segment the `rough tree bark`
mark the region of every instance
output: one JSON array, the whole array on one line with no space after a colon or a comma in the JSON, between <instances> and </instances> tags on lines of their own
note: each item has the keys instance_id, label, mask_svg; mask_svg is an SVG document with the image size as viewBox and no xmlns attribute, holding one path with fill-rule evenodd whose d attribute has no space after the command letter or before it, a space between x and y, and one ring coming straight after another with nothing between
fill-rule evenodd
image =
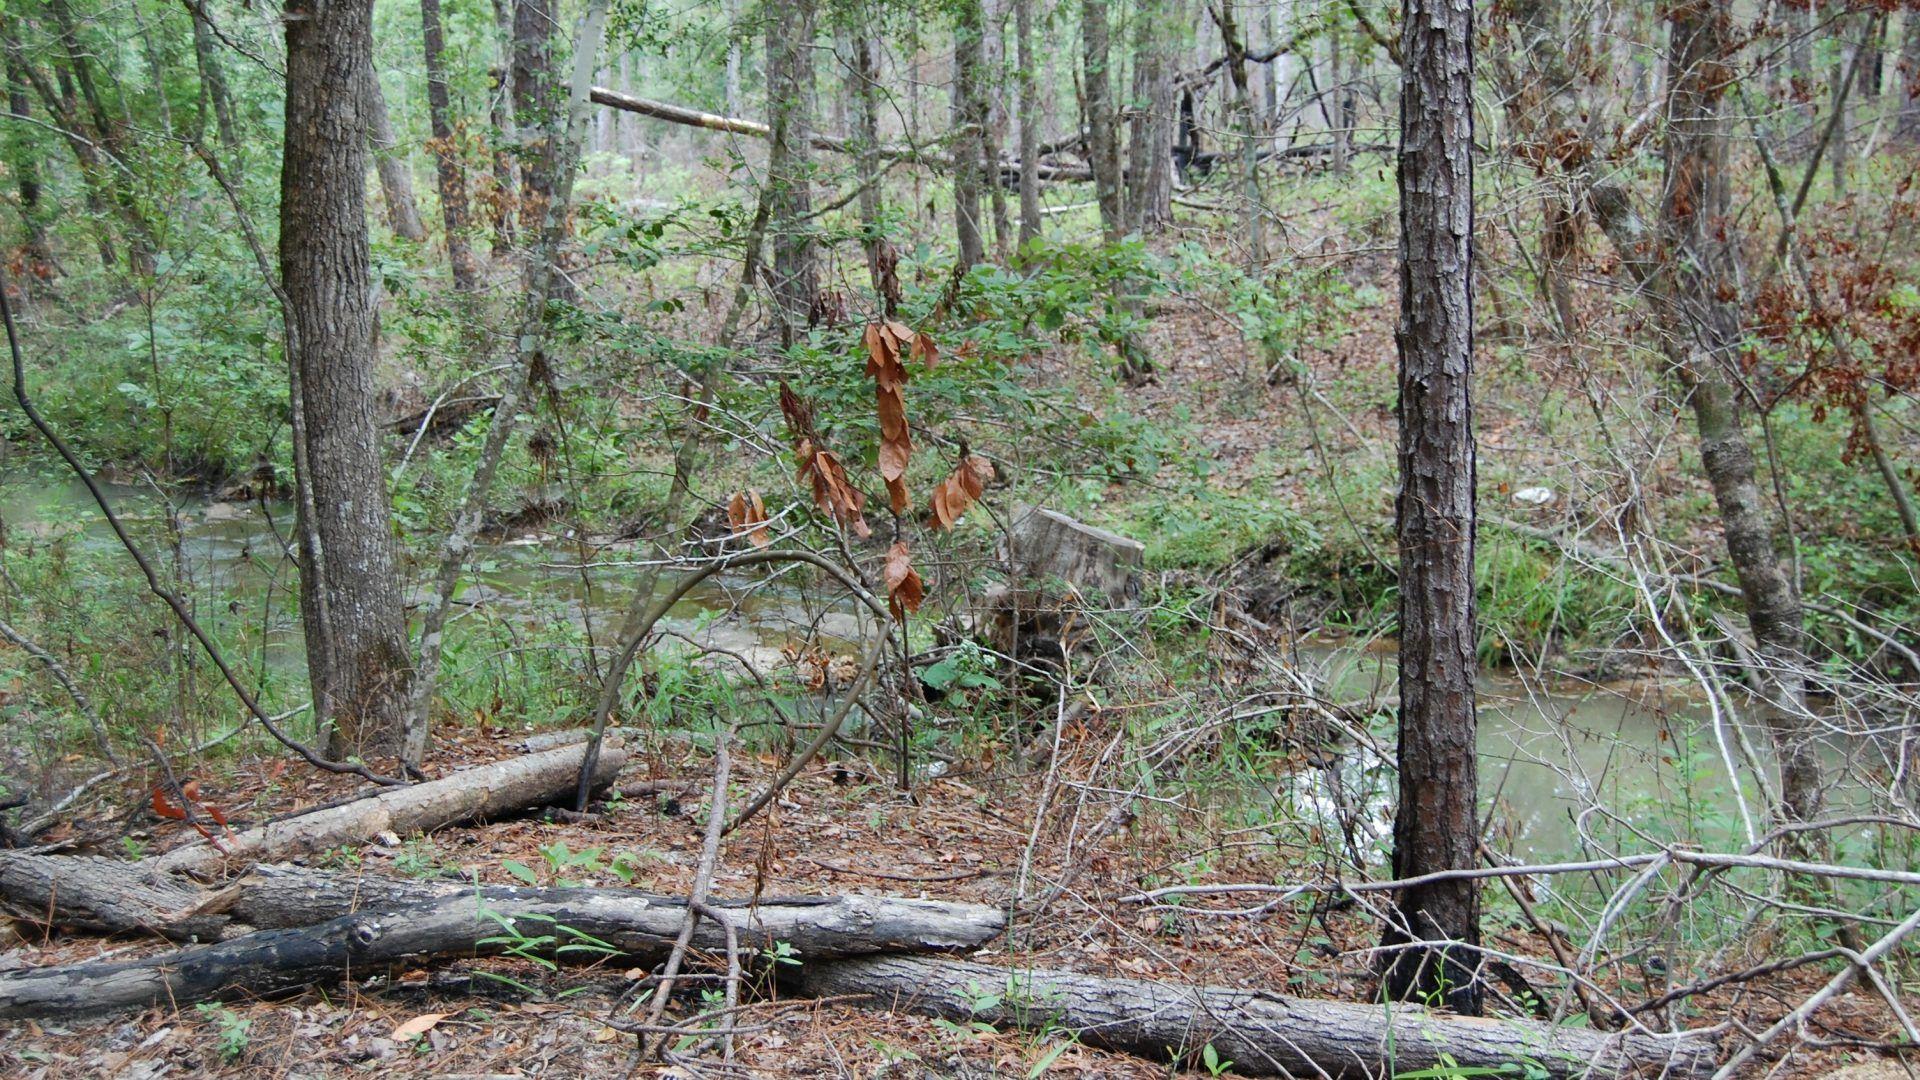
<instances>
[{"instance_id":1,"label":"rough tree bark","mask_svg":"<svg viewBox=\"0 0 1920 1080\"><path fill-rule=\"evenodd\" d=\"M986 166L985 148L988 113L985 83L985 21L982 0L959 0L954 35L955 101L954 119L957 133L953 141L953 180L958 258L961 267L971 267L985 260L982 220L982 188Z\"/></svg>"},{"instance_id":2,"label":"rough tree bark","mask_svg":"<svg viewBox=\"0 0 1920 1080\"><path fill-rule=\"evenodd\" d=\"M330 724L329 757L394 755L402 748L410 672L406 623L393 547L388 496L374 411L373 296L365 212L366 83L371 65L371 0L333 0L286 20L287 82L279 248L296 423L307 492L299 508L302 612L315 714Z\"/></svg>"},{"instance_id":3,"label":"rough tree bark","mask_svg":"<svg viewBox=\"0 0 1920 1080\"><path fill-rule=\"evenodd\" d=\"M1135 14L1133 104L1129 126L1126 209L1128 229L1148 235L1160 233L1172 220L1172 152L1174 112L1173 79L1171 60L1173 41L1167 32L1168 0L1146 0Z\"/></svg>"},{"instance_id":4,"label":"rough tree bark","mask_svg":"<svg viewBox=\"0 0 1920 1080\"><path fill-rule=\"evenodd\" d=\"M796 325L804 325L817 300L818 278L810 213L813 60L811 48L815 34L815 0L794 0L779 4L767 27L767 75L771 128L766 182L771 190L769 229L772 249L772 288L783 314L783 331L790 335Z\"/></svg>"},{"instance_id":5,"label":"rough tree bark","mask_svg":"<svg viewBox=\"0 0 1920 1080\"><path fill-rule=\"evenodd\" d=\"M369 62L366 79L367 105L367 138L374 158L389 227L395 235L413 242L423 241L426 236L413 192L411 174L405 159L405 152L394 135L383 92L377 75Z\"/></svg>"},{"instance_id":6,"label":"rough tree bark","mask_svg":"<svg viewBox=\"0 0 1920 1080\"><path fill-rule=\"evenodd\" d=\"M557 93L553 77L551 41L556 19L555 0L512 0L511 93L521 161L522 196L521 219L539 221L552 189L551 147L547 138L557 109Z\"/></svg>"},{"instance_id":7,"label":"rough tree bark","mask_svg":"<svg viewBox=\"0 0 1920 1080\"><path fill-rule=\"evenodd\" d=\"M1473 10L1471 0L1405 0L1403 7L1400 149L1399 156L1401 309L1396 335L1399 356L1400 484L1396 507L1399 560L1399 799L1394 828L1393 874L1399 879L1476 865L1478 840L1475 692L1476 643L1474 575L1476 461L1472 419L1473 292L1472 73ZM1482 1000L1474 951L1479 942L1479 899L1474 882L1453 879L1409 888L1395 895L1396 918L1383 937L1383 991L1395 998L1440 996L1458 1013L1478 1015ZM1461 947L1406 947L1409 941L1457 941Z\"/></svg>"},{"instance_id":8,"label":"rough tree bark","mask_svg":"<svg viewBox=\"0 0 1920 1080\"><path fill-rule=\"evenodd\" d=\"M1100 977L1059 970L996 967L957 960L899 956L867 956L804 965L790 976L803 993L813 996L871 994L876 1006L938 1016L960 1023L980 1022L1070 1032L1086 1043L1198 1069L1204 1048L1211 1045L1219 1061L1231 1061L1233 1075L1346 1078L1389 1076L1431 1069L1438 1075L1497 1073L1519 1060L1535 1064L1554 1080L1603 1080L1636 1075L1679 1077L1706 1075L1715 1061L1715 1046L1708 1039L1616 1035L1563 1025L1448 1017L1414 1006L1379 1006L1293 998L1260 991Z\"/></svg>"},{"instance_id":9,"label":"rough tree bark","mask_svg":"<svg viewBox=\"0 0 1920 1080\"><path fill-rule=\"evenodd\" d=\"M455 138L447 71L444 57L445 39L440 0L420 0L430 128L433 140L438 195L440 201L451 275L456 292L471 293L477 286L477 269L466 233L469 213L466 179Z\"/></svg>"},{"instance_id":10,"label":"rough tree bark","mask_svg":"<svg viewBox=\"0 0 1920 1080\"><path fill-rule=\"evenodd\" d=\"M1118 243L1124 233L1124 214L1118 134L1111 77L1111 37L1109 23L1108 0L1081 0L1083 45L1082 72L1087 143L1104 238L1108 244Z\"/></svg>"}]
</instances>

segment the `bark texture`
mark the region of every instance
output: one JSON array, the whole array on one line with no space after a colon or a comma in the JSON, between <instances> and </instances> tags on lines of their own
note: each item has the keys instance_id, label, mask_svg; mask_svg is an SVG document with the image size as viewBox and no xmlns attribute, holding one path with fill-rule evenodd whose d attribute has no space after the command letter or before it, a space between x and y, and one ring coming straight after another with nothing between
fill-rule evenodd
<instances>
[{"instance_id":1,"label":"bark texture","mask_svg":"<svg viewBox=\"0 0 1920 1080\"><path fill-rule=\"evenodd\" d=\"M784 314L783 325L789 333L797 323L803 326L817 299L818 275L810 215L813 63L811 47L815 33L815 6L813 0L794 0L779 4L768 23L766 47L769 103L772 118L767 182L770 190L770 230L772 253L772 290Z\"/></svg>"},{"instance_id":2,"label":"bark texture","mask_svg":"<svg viewBox=\"0 0 1920 1080\"><path fill-rule=\"evenodd\" d=\"M520 146L522 190L521 220L539 221L553 188L548 133L558 110L557 89L553 73L551 39L556 23L555 0L512 0L511 94Z\"/></svg>"},{"instance_id":3,"label":"bark texture","mask_svg":"<svg viewBox=\"0 0 1920 1080\"><path fill-rule=\"evenodd\" d=\"M1408 0L1403 9L1401 121L1398 179L1400 196L1399 449L1400 488L1397 499L1400 643L1399 800L1394 829L1393 875L1403 878L1476 865L1478 839L1475 689L1476 652L1474 566L1476 461L1472 421L1472 0ZM1476 978L1479 904L1474 882L1453 880L1408 888L1395 897L1397 918L1384 937L1383 990L1395 999L1440 994L1456 1012L1475 1016L1483 998ZM1458 941L1464 948L1394 948L1409 941Z\"/></svg>"},{"instance_id":4,"label":"bark texture","mask_svg":"<svg viewBox=\"0 0 1920 1080\"><path fill-rule=\"evenodd\" d=\"M331 723L328 756L373 758L400 752L410 675L406 624L394 555L388 495L374 410L374 312L365 209L367 79L370 71L371 0L330 0L286 21L287 85L281 200L280 256L300 463L305 465L300 529L302 614L316 715Z\"/></svg>"},{"instance_id":5,"label":"bark texture","mask_svg":"<svg viewBox=\"0 0 1920 1080\"><path fill-rule=\"evenodd\" d=\"M955 91L954 186L955 220L959 265L968 268L985 260L982 218L982 189L985 178L988 111L985 82L985 21L982 0L959 0L954 35Z\"/></svg>"},{"instance_id":6,"label":"bark texture","mask_svg":"<svg viewBox=\"0 0 1920 1080\"><path fill-rule=\"evenodd\" d=\"M467 233L469 216L467 182L456 142L445 57L445 37L440 0L420 0L430 128L433 140L437 185L451 274L455 290L467 294L477 287L478 275Z\"/></svg>"},{"instance_id":7,"label":"bark texture","mask_svg":"<svg viewBox=\"0 0 1920 1080\"><path fill-rule=\"evenodd\" d=\"M1081 0L1083 46L1082 71L1087 147L1105 241L1109 244L1117 243L1124 233L1124 212L1118 131L1111 73L1111 35L1107 0Z\"/></svg>"},{"instance_id":8,"label":"bark texture","mask_svg":"<svg viewBox=\"0 0 1920 1080\"><path fill-rule=\"evenodd\" d=\"M560 959L599 961L614 955L655 961L669 954L686 916L685 901L619 890L484 888L466 887L446 896L406 907L351 913L308 928L257 931L227 941L121 963L82 963L0 974L0 1019L75 1018L157 1006L175 1008L210 999L254 998L443 959L503 953L515 945L514 934L551 938L531 951ZM1001 933L1005 917L996 907L855 896L769 901L717 909L730 921L743 949L753 953L784 941L803 957L822 960L871 953L977 947ZM697 923L691 944L697 955L726 955L728 930L708 916Z\"/></svg>"},{"instance_id":9,"label":"bark texture","mask_svg":"<svg viewBox=\"0 0 1920 1080\"><path fill-rule=\"evenodd\" d=\"M1520 1060L1538 1064L1549 1077L1603 1079L1633 1075L1695 1076L1710 1071L1715 1051L1710 1041L1682 1038L1671 1041L1520 1021L1496 1021L1444 1016L1413 1006L1386 1007L1291 998L1258 991L1107 978L1057 970L1011 969L949 959L877 956L804 965L794 980L808 996L869 993L877 1006L943 1017L956 1022L978 1021L1030 1028L1064 1029L1088 1044L1199 1068L1201 1051L1210 1044L1220 1060L1231 1061L1234 1075L1356 1078L1392 1075L1452 1065L1469 1069L1500 1069ZM993 1005L981 1007L987 995L998 995Z\"/></svg>"},{"instance_id":10,"label":"bark texture","mask_svg":"<svg viewBox=\"0 0 1920 1080\"><path fill-rule=\"evenodd\" d=\"M1172 61L1173 40L1167 32L1168 0L1145 0L1135 17L1132 107L1129 117L1129 139L1126 184L1127 225L1129 230L1151 235L1159 233L1172 221L1172 149L1175 106Z\"/></svg>"}]
</instances>

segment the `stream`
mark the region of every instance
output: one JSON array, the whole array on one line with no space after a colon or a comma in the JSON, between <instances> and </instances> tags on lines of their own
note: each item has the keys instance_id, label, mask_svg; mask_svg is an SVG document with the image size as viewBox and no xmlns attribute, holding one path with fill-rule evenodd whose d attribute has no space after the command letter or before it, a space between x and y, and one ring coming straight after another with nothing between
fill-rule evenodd
<instances>
[{"instance_id":1,"label":"stream","mask_svg":"<svg viewBox=\"0 0 1920 1080\"><path fill-rule=\"evenodd\" d=\"M1647 680L1616 686L1526 681L1509 672L1489 672L1480 677L1480 776L1496 848L1527 861L1552 861L1582 853L1576 815L1598 802L1613 814L1587 815L1587 835L1610 848L1641 848L1635 829L1660 840L1684 839L1721 847L1744 835L1705 710L1688 687ZM231 502L200 496L180 500L181 547L190 592L234 601L212 617L265 619L266 667L288 678L304 678L301 640L280 540L293 520L290 505ZM453 619L499 619L509 627L569 619L603 642L615 634L640 570L620 563L633 548L600 551L588 585L577 564L576 549L560 542L531 538L481 545L470 565ZM782 581L715 576L674 607L663 627L767 669L780 662L782 650L807 638L810 626L827 638L853 642L862 636L860 612L823 606ZM1369 737L1345 740L1342 750L1282 781L1275 795L1347 836L1357 858L1377 863L1390 843L1393 773ZM86 551L111 558L119 546L82 485L68 478L14 473L0 484L0 510L10 547L69 535ZM1396 675L1392 648L1322 641L1301 648L1300 662L1333 701L1363 700L1393 694ZM166 510L151 487L103 483L118 513L152 545ZM1742 768L1741 782L1751 805L1758 807L1752 776ZM1391 738L1391 722L1374 727Z\"/></svg>"}]
</instances>

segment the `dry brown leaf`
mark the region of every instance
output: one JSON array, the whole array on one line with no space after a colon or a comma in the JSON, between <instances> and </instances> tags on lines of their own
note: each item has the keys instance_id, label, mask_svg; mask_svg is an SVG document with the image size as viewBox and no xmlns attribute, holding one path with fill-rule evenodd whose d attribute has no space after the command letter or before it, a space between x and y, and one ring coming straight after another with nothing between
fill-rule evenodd
<instances>
[{"instance_id":1,"label":"dry brown leaf","mask_svg":"<svg viewBox=\"0 0 1920 1080\"><path fill-rule=\"evenodd\" d=\"M401 1042L409 1041L427 1033L450 1013L422 1013L396 1026L390 1036L393 1040Z\"/></svg>"},{"instance_id":2,"label":"dry brown leaf","mask_svg":"<svg viewBox=\"0 0 1920 1080\"><path fill-rule=\"evenodd\" d=\"M932 496L931 507L934 523L937 527L951 530L968 509L978 500L994 474L991 463L981 456L969 454L951 474L937 485Z\"/></svg>"},{"instance_id":3,"label":"dry brown leaf","mask_svg":"<svg viewBox=\"0 0 1920 1080\"><path fill-rule=\"evenodd\" d=\"M766 526L768 518L763 500L758 491L748 490L743 492L736 492L731 496L728 506L728 520L731 532L736 536L745 533L750 541L757 547L767 547L772 541Z\"/></svg>"},{"instance_id":4,"label":"dry brown leaf","mask_svg":"<svg viewBox=\"0 0 1920 1080\"><path fill-rule=\"evenodd\" d=\"M889 549L884 570L889 606L896 620L904 619L904 614L918 611L924 599L924 585L916 570L912 567L909 549L904 541L896 541Z\"/></svg>"}]
</instances>

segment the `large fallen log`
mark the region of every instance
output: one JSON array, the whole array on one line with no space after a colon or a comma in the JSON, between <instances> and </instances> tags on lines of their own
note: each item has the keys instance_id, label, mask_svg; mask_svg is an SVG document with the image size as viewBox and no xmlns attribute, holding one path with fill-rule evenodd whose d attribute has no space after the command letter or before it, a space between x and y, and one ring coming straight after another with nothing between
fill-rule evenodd
<instances>
[{"instance_id":1,"label":"large fallen log","mask_svg":"<svg viewBox=\"0 0 1920 1080\"><path fill-rule=\"evenodd\" d=\"M466 889L411 907L355 913L301 929L262 930L216 944L199 945L133 961L74 964L0 973L0 1020L85 1017L156 1006L175 1008L199 1001L263 997L351 976L358 980L443 959L510 953L589 962L620 956L651 963L669 954L686 913L685 901L611 889ZM782 941L802 960L837 958L881 952L926 951L976 947L1001 933L1002 911L990 906L857 896L806 899L775 899L712 907L734 927L741 950L759 951ZM727 952L727 930L710 916L700 920L691 945L708 956Z\"/></svg>"},{"instance_id":2,"label":"large fallen log","mask_svg":"<svg viewBox=\"0 0 1920 1080\"><path fill-rule=\"evenodd\" d=\"M1636 1074L1688 1077L1709 1071L1716 1055L1712 1043L1700 1038L1615 1034L1523 1021L1452 1017L1405 1005L1364 1005L1301 999L1225 987L1188 987L1141 980L1104 978L1057 970L1009 969L956 960L915 957L871 956L805 965L790 976L801 991L814 996L865 994L891 1007L961 1022L977 1021L1032 1028L1044 1025L1072 1033L1086 1044L1195 1065L1206 1046L1241 1075L1370 1077L1443 1066L1442 1054L1461 1069L1493 1069L1510 1063L1536 1065L1545 1077L1606 1079Z\"/></svg>"},{"instance_id":3,"label":"large fallen log","mask_svg":"<svg viewBox=\"0 0 1920 1080\"><path fill-rule=\"evenodd\" d=\"M388 832L402 836L472 820L498 817L571 798L584 748L576 744L469 769L435 781L381 792L220 838L219 846L199 842L139 863L96 857L0 853L0 911L21 919L102 933L147 932L178 940L212 940L229 935L230 904L215 901L176 874L183 872L212 876L225 866L243 868L252 862L288 858L368 841ZM594 774L600 784L610 783L625 761L624 748L612 744L600 759ZM341 906L321 918L331 918L354 909Z\"/></svg>"},{"instance_id":4,"label":"large fallen log","mask_svg":"<svg viewBox=\"0 0 1920 1080\"><path fill-rule=\"evenodd\" d=\"M293 856L366 841L388 831L404 836L467 821L497 817L565 800L577 779L584 747L567 746L541 753L528 754L461 771L433 781L377 792L370 797L269 823L219 840L218 846L206 841L178 848L150 861L153 867L164 872L210 874L235 864L277 861ZM616 746L604 752L595 769L595 785L609 784L625 762L625 750Z\"/></svg>"}]
</instances>

